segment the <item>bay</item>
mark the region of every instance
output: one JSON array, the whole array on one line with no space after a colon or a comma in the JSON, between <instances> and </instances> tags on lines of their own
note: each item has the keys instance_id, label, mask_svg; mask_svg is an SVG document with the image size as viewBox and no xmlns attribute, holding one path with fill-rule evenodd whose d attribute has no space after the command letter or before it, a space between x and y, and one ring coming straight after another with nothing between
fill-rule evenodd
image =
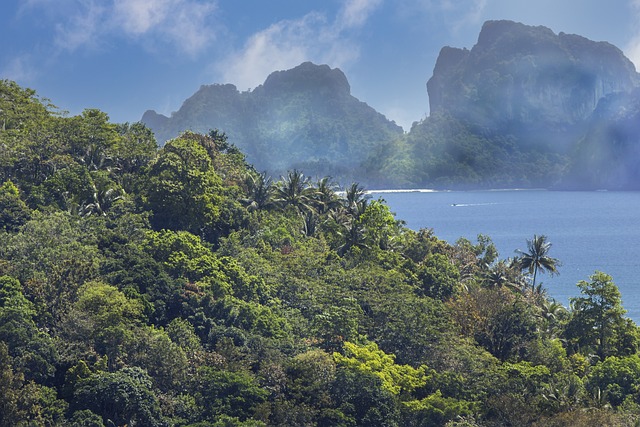
<instances>
[{"instance_id":1,"label":"bay","mask_svg":"<svg viewBox=\"0 0 640 427\"><path fill-rule=\"evenodd\" d=\"M386 200L392 212L411 229L431 228L436 236L451 243L463 236L475 243L478 234L489 235L503 258L514 257L517 249L526 250L526 241L536 235L544 234L552 244L550 255L560 260L559 275L553 277L546 274L538 276L552 297L568 307L570 298L580 294L576 284L581 280L587 280L596 271L602 271L612 276L622 295L623 303L629 317L640 324L640 192L574 192L538 190L440 191L417 190L413 191L372 191L372 197Z\"/></svg>"}]
</instances>

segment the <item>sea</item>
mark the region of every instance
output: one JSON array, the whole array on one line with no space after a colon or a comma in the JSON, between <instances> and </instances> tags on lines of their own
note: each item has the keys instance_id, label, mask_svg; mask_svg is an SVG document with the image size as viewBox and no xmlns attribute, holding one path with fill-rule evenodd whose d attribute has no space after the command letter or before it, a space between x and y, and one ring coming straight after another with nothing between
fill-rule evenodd
<instances>
[{"instance_id":1,"label":"sea","mask_svg":"<svg viewBox=\"0 0 640 427\"><path fill-rule=\"evenodd\" d=\"M391 211L411 229L431 228L437 237L452 243L463 237L475 243L479 234L488 235L499 251L500 259L516 256L518 250L527 251L527 240L536 235L546 235L551 245L549 255L560 260L559 275L538 274L537 282L542 283L551 297L568 307L571 298L581 295L576 284L582 280L589 281L589 276L599 270L611 276L621 292L623 305L629 318L640 325L640 192L592 191L502 190L476 191L390 190L369 192L373 198L385 200Z\"/></svg>"}]
</instances>

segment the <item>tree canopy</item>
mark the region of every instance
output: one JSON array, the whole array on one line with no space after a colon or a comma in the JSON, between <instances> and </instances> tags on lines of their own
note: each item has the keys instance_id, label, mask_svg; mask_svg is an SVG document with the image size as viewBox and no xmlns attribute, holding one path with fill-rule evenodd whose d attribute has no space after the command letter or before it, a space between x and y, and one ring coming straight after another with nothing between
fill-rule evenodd
<instances>
[{"instance_id":1,"label":"tree canopy","mask_svg":"<svg viewBox=\"0 0 640 427\"><path fill-rule=\"evenodd\" d=\"M330 177L310 178L297 169L275 179L255 170L227 136L214 130L205 135L187 132L158 149L151 133L142 124L114 124L98 109L68 117L30 91L2 80L0 90L0 425L91 426L360 426L635 425L639 420L638 327L624 315L620 294L611 277L599 272L577 285L580 293L567 308L548 297L541 286L526 286L530 274L533 284L538 269L554 272L559 262L548 260L549 242L537 235L520 261L501 259L488 236L448 244L428 230L410 230L392 214L383 199L373 200L357 182L340 189Z\"/></svg>"}]
</instances>

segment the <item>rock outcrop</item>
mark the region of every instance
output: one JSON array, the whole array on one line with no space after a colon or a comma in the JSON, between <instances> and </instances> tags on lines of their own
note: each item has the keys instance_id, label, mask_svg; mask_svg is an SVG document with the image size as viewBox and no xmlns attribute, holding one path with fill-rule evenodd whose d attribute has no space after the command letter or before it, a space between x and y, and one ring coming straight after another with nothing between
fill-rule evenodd
<instances>
[{"instance_id":1,"label":"rock outcrop","mask_svg":"<svg viewBox=\"0 0 640 427\"><path fill-rule=\"evenodd\" d=\"M573 154L568 173L562 183L562 187L576 189L597 189L640 190L640 88L629 92L611 94L601 99L596 109L589 119L587 129L583 137L577 145Z\"/></svg>"},{"instance_id":2,"label":"rock outcrop","mask_svg":"<svg viewBox=\"0 0 640 427\"><path fill-rule=\"evenodd\" d=\"M141 120L152 129L161 143L187 130L206 133L213 129L225 132L231 142L246 153L248 160L259 170L265 170L276 177L294 168L303 169L307 175L331 176L343 182L353 180L362 175L360 168L364 158L403 134L402 128L351 95L348 80L341 70L306 62L292 69L271 73L264 83L251 91L239 92L233 84L202 86L195 94L185 101L180 109L168 118L148 110Z\"/></svg>"},{"instance_id":3,"label":"rock outcrop","mask_svg":"<svg viewBox=\"0 0 640 427\"><path fill-rule=\"evenodd\" d=\"M435 67L433 75L427 84L431 113L446 113L496 134L509 134L517 136L522 143L542 144L551 149L566 150L579 132L584 121L589 118L602 98L610 94L629 91L636 87L640 80L634 66L617 47L605 42L595 42L580 36L554 32L546 27L535 27L509 21L488 21L483 26L476 45L470 50L443 47Z\"/></svg>"},{"instance_id":4,"label":"rock outcrop","mask_svg":"<svg viewBox=\"0 0 640 427\"><path fill-rule=\"evenodd\" d=\"M470 49L443 47L427 85L431 114L405 134L400 127L351 95L349 82L341 70L306 62L292 69L271 73L263 84L252 91L240 92L232 84L203 86L168 118L149 110L142 119L155 133L161 143L188 129L204 133L216 128L228 134L230 142L239 147L259 171L265 170L275 177L295 168L302 169L307 175L332 176L343 183L354 180L369 186L388 187L486 188L529 187L599 189L640 189L640 76L633 65L618 48L606 42L596 42L577 35L555 33L548 28L507 21L488 21L483 26L476 44Z\"/></svg>"}]
</instances>

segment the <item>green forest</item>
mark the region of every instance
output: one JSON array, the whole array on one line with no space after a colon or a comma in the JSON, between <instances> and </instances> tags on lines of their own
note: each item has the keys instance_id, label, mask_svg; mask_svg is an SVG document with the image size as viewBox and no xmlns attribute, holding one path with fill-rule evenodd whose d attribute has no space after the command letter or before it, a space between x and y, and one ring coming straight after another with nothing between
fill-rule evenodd
<instances>
[{"instance_id":1,"label":"green forest","mask_svg":"<svg viewBox=\"0 0 640 427\"><path fill-rule=\"evenodd\" d=\"M640 421L640 332L622 308L620 292L609 275L597 271L577 284L569 308L551 299L541 284L543 277L562 270L545 235L525 236L515 257L501 259L488 235L449 244L426 229L415 231L404 226L382 199L373 200L357 182L341 188L328 177L311 177L296 169L276 178L254 169L226 135L213 129L207 134L185 133L158 148L153 132L140 123L115 124L104 112L92 108L72 117L32 91L7 80L0 81L0 426L53 426L96 427L131 426L227 427L290 426L636 426Z\"/></svg>"}]
</instances>

